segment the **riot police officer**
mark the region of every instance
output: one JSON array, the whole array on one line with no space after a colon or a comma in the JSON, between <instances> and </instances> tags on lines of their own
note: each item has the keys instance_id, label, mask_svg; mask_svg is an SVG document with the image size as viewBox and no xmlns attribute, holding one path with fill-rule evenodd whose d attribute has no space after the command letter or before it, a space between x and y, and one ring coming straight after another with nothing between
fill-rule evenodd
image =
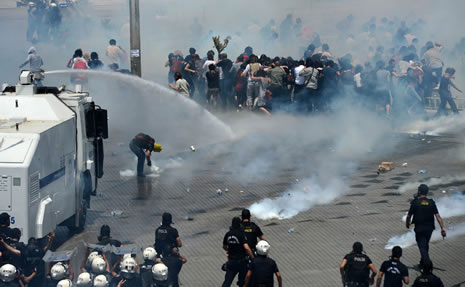
<instances>
[{"instance_id":1,"label":"riot police officer","mask_svg":"<svg viewBox=\"0 0 465 287\"><path fill-rule=\"evenodd\" d=\"M439 277L435 276L432 272L433 268L433 264L432 262L428 260L428 261L424 262L421 271L421 275L415 279L415 280L412 286L415 287L444 287L443 283Z\"/></svg>"},{"instance_id":2,"label":"riot police officer","mask_svg":"<svg viewBox=\"0 0 465 287\"><path fill-rule=\"evenodd\" d=\"M446 230L443 222L440 216L434 200L427 198L427 196L429 189L427 185L421 184L418 188L418 197L412 201L406 220L406 226L409 230L411 223L415 224L415 229L414 227L416 241L421 255L420 266L427 261L431 261L429 255L429 243L432 233L435 228L434 217L436 217L441 229L441 233L444 238L446 235ZM411 220L413 215L413 223Z\"/></svg>"},{"instance_id":3,"label":"riot police officer","mask_svg":"<svg viewBox=\"0 0 465 287\"><path fill-rule=\"evenodd\" d=\"M143 252L143 256L144 262L140 266L140 274L142 282L142 287L150 287L152 280L152 269L153 267L156 263L156 259L157 253L154 248L150 247L146 247Z\"/></svg>"},{"instance_id":4,"label":"riot police officer","mask_svg":"<svg viewBox=\"0 0 465 287\"><path fill-rule=\"evenodd\" d=\"M352 252L346 255L343 260L340 267L341 278L344 285L344 287L367 287L370 285L374 284L374 280L376 276L377 272L371 260L367 255L363 253L363 245L359 242L355 242L352 248ZM371 271L371 278L370 275L370 269Z\"/></svg>"},{"instance_id":5,"label":"riot police officer","mask_svg":"<svg viewBox=\"0 0 465 287\"><path fill-rule=\"evenodd\" d=\"M257 238L261 240L265 240L265 237L259 226L250 220L251 216L250 211L247 209L243 209L242 211L241 218L242 216L241 228L244 233L247 242L252 251L255 252L255 250L257 243Z\"/></svg>"},{"instance_id":6,"label":"riot police officer","mask_svg":"<svg viewBox=\"0 0 465 287\"><path fill-rule=\"evenodd\" d=\"M245 278L247 271L248 257L253 260L254 256L247 242L245 236L241 229L241 221L239 217L234 217L229 231L225 235L223 241L223 249L227 252L228 256L228 260L226 264L226 272L224 281L221 287L230 287L236 275L238 274L238 286L240 287L244 286Z\"/></svg>"},{"instance_id":7,"label":"riot police officer","mask_svg":"<svg viewBox=\"0 0 465 287\"><path fill-rule=\"evenodd\" d=\"M182 247L182 242L179 236L177 229L171 226L172 220L172 215L166 211L162 216L162 225L155 230L155 240L154 247L157 253L157 257L164 253L168 254L171 253L172 248L176 247L178 248Z\"/></svg>"},{"instance_id":8,"label":"riot police officer","mask_svg":"<svg viewBox=\"0 0 465 287\"><path fill-rule=\"evenodd\" d=\"M169 286L168 281L168 270L167 266L162 263L159 263L152 267L152 274L153 278L152 287L167 287Z\"/></svg>"},{"instance_id":9,"label":"riot police officer","mask_svg":"<svg viewBox=\"0 0 465 287\"><path fill-rule=\"evenodd\" d=\"M270 287L274 286L273 275L276 275L279 287L282 287L282 278L276 263L274 260L268 257L270 246L267 241L262 240L257 243L256 247L256 251L257 255L251 263L248 270L245 281L245 287L251 286L252 287ZM253 279L251 282L251 277Z\"/></svg>"},{"instance_id":10,"label":"riot police officer","mask_svg":"<svg viewBox=\"0 0 465 287\"><path fill-rule=\"evenodd\" d=\"M18 279L18 275L16 267L11 264L4 264L4 265L0 267L0 287L19 287L21 286Z\"/></svg>"}]
</instances>

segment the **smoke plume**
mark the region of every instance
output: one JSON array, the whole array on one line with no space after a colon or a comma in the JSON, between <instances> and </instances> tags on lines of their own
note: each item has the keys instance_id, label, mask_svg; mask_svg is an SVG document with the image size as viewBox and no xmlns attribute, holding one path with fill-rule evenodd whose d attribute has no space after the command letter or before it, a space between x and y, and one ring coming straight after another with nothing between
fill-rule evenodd
<instances>
[{"instance_id":1,"label":"smoke plume","mask_svg":"<svg viewBox=\"0 0 465 287\"><path fill-rule=\"evenodd\" d=\"M391 249L395 246L399 246L403 248L406 248L416 244L415 236L415 232L413 230L398 236L395 236L390 238L385 246L385 249ZM447 231L447 235L446 240L454 238L465 234L465 223L461 223L454 226L449 227ZM432 243L433 242L442 240L441 231L437 229L433 233L431 239Z\"/></svg>"}]
</instances>

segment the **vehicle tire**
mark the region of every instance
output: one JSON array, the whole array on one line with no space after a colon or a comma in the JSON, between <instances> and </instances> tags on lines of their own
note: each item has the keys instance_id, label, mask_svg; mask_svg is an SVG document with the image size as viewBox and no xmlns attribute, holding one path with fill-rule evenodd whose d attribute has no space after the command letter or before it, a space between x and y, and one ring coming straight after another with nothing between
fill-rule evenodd
<instances>
[{"instance_id":1,"label":"vehicle tire","mask_svg":"<svg viewBox=\"0 0 465 287\"><path fill-rule=\"evenodd\" d=\"M84 230L87 216L87 207L86 202L82 202L82 206L78 215L76 216L79 216L79 226L76 226L74 225L75 221L75 216L77 215L72 216L70 220L70 225L68 225L68 228L70 232L75 233L75 234L80 233Z\"/></svg>"},{"instance_id":2,"label":"vehicle tire","mask_svg":"<svg viewBox=\"0 0 465 287\"><path fill-rule=\"evenodd\" d=\"M96 195L94 191L92 191L92 177L89 171L87 169L82 175L82 180L84 187L83 195L83 199L86 201L87 207L88 208L90 208L90 203L91 195Z\"/></svg>"}]
</instances>

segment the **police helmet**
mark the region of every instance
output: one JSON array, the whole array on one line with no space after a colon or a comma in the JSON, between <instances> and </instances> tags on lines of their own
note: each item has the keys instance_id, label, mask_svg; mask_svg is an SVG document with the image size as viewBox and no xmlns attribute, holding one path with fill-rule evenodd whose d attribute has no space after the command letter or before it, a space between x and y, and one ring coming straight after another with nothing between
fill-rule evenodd
<instances>
[{"instance_id":1,"label":"police helmet","mask_svg":"<svg viewBox=\"0 0 465 287\"><path fill-rule=\"evenodd\" d=\"M137 264L135 260L131 257L127 257L123 259L123 260L120 264L121 276L126 279L130 279L130 278L134 277L134 276L136 272Z\"/></svg>"},{"instance_id":2,"label":"police helmet","mask_svg":"<svg viewBox=\"0 0 465 287\"><path fill-rule=\"evenodd\" d=\"M98 257L102 258L103 260L103 257L96 251L94 251L90 253L87 260L87 265L91 265L93 260Z\"/></svg>"},{"instance_id":3,"label":"police helmet","mask_svg":"<svg viewBox=\"0 0 465 287\"><path fill-rule=\"evenodd\" d=\"M258 255L266 256L268 253L270 248L270 244L266 241L265 240L261 240L257 243L256 247L256 251Z\"/></svg>"},{"instance_id":4,"label":"police helmet","mask_svg":"<svg viewBox=\"0 0 465 287\"><path fill-rule=\"evenodd\" d=\"M93 282L93 286L96 287L108 287L109 283L105 275L100 275L96 276Z\"/></svg>"},{"instance_id":5,"label":"police helmet","mask_svg":"<svg viewBox=\"0 0 465 287\"><path fill-rule=\"evenodd\" d=\"M159 281L166 281L168 278L168 267L162 263L157 263L159 264L154 265L152 269L152 275L154 280Z\"/></svg>"},{"instance_id":6,"label":"police helmet","mask_svg":"<svg viewBox=\"0 0 465 287\"><path fill-rule=\"evenodd\" d=\"M91 287L92 285L92 281L91 274L87 272L82 272L78 277L76 283L78 287Z\"/></svg>"},{"instance_id":7,"label":"police helmet","mask_svg":"<svg viewBox=\"0 0 465 287\"><path fill-rule=\"evenodd\" d=\"M6 264L0 267L0 280L4 282L10 282L14 280L16 276L16 268L14 265L10 264Z\"/></svg>"},{"instance_id":8,"label":"police helmet","mask_svg":"<svg viewBox=\"0 0 465 287\"><path fill-rule=\"evenodd\" d=\"M54 280L58 281L64 279L66 279L65 278L67 271L67 265L66 267L64 263L58 262L52 266L50 273L51 278Z\"/></svg>"},{"instance_id":9,"label":"police helmet","mask_svg":"<svg viewBox=\"0 0 465 287\"><path fill-rule=\"evenodd\" d=\"M59 281L57 285L57 287L72 287L73 285L71 280L67 279L62 279L64 280Z\"/></svg>"},{"instance_id":10,"label":"police helmet","mask_svg":"<svg viewBox=\"0 0 465 287\"><path fill-rule=\"evenodd\" d=\"M103 273L106 269L106 263L104 259L99 257L96 257L96 258L92 260L91 268L93 273L99 274Z\"/></svg>"},{"instance_id":11,"label":"police helmet","mask_svg":"<svg viewBox=\"0 0 465 287\"><path fill-rule=\"evenodd\" d=\"M143 256L144 260L150 260L154 261L157 255L157 253L153 247L146 247L143 252Z\"/></svg>"}]
</instances>

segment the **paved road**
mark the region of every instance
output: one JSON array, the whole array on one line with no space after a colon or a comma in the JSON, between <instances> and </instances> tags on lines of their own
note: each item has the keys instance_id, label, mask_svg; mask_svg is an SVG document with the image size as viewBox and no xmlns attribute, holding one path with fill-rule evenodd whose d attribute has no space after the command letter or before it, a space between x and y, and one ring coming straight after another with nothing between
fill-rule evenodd
<instances>
[{"instance_id":1,"label":"paved road","mask_svg":"<svg viewBox=\"0 0 465 287\"><path fill-rule=\"evenodd\" d=\"M173 212L175 225L179 231L184 243L182 253L190 260L181 273L182 286L219 286L224 274L219 268L226 258L221 246L222 237L227 230L232 217L239 215L241 209L262 198L279 194L304 176L301 171L290 165L281 171L279 176L265 177L260 181L246 184L236 181L228 167L228 151L211 159L206 151L199 150L194 154L179 154L182 159L174 158L178 164L166 164L166 158L158 160L168 167L158 177L139 182L134 177L121 177L120 172L132 157L124 142L120 139L107 141L106 150L105 175L99 186L99 197L93 198L87 230L82 234L73 237L62 245L61 249L71 248L81 240L95 241L99 227L103 224L110 224L114 231L113 236L127 244L150 246L154 239L154 230L161 220L161 214L167 210ZM282 220L255 220L262 228L272 246L271 256L277 260L286 286L335 286L339 285L338 265L355 240L360 240L377 268L390 254L383 247L391 236L403 234L406 230L401 220L409 206L408 200L412 197L414 190L401 195L395 193L398 186L405 183L435 176L463 173L463 162L453 154L463 147L463 141L456 138L434 137L425 139L398 135L403 138L396 151L379 158L369 158L363 162L357 171L350 176L350 192L327 205L317 206L290 219ZM450 286L465 280L462 267L465 254L464 236L431 244L431 255L439 270L435 272ZM413 246L404 250L403 262L412 267L420 261L417 247ZM386 159L393 160L397 166L393 171L378 176L375 171L379 162ZM465 221L465 216L446 219L448 226ZM458 190L464 190L464 182L455 182L439 189L447 189L450 185ZM215 190L228 187L229 193L218 196ZM442 197L438 187L432 187L434 198ZM124 213L118 217L110 215L113 210L120 210ZM428 169L427 175L416 174L417 169ZM199 167L191 173L186 172L193 163ZM415 278L418 272L411 268L411 278ZM399 167L404 162L408 162L408 167ZM230 143L230 149L234 150L235 143ZM193 217L192 221L186 220L186 216Z\"/></svg>"}]
</instances>

